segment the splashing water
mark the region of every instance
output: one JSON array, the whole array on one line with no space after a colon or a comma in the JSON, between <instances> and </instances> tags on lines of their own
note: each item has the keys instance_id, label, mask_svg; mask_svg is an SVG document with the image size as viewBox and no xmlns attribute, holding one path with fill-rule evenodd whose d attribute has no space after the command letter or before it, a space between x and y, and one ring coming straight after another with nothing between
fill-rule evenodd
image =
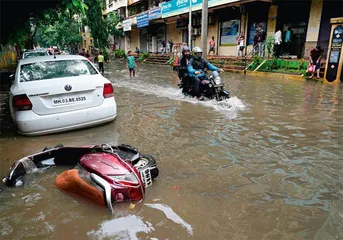
<instances>
[{"instance_id":1,"label":"splashing water","mask_svg":"<svg viewBox=\"0 0 343 240\"><path fill-rule=\"evenodd\" d=\"M239 111L242 111L246 109L245 104L238 98L236 96L219 102L214 99L205 101L199 101L198 99L184 96L180 89L175 88L166 86L161 86L154 84L145 83L137 81L137 82L120 81L115 79L109 79L113 82L115 87L119 87L128 88L132 90L146 94L155 95L159 97L163 97L168 98L174 100L185 101L194 104L200 104L206 107L212 108L216 111L221 113L231 120L237 117Z\"/></svg>"}]
</instances>

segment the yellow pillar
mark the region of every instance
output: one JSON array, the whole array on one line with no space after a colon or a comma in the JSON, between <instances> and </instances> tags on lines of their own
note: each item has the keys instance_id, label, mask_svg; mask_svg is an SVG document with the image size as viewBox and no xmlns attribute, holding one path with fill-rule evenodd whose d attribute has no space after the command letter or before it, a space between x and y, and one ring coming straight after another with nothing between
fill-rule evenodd
<instances>
[{"instance_id":1,"label":"yellow pillar","mask_svg":"<svg viewBox=\"0 0 343 240\"><path fill-rule=\"evenodd\" d=\"M130 50L134 52L134 51L137 46L140 50L140 33L138 29L132 29L131 32L131 39Z\"/></svg>"},{"instance_id":2,"label":"yellow pillar","mask_svg":"<svg viewBox=\"0 0 343 240\"><path fill-rule=\"evenodd\" d=\"M309 57L310 52L317 44L318 39L322 13L323 5L323 0L312 0L308 25L306 40L305 47L304 57Z\"/></svg>"},{"instance_id":3,"label":"yellow pillar","mask_svg":"<svg viewBox=\"0 0 343 240\"><path fill-rule=\"evenodd\" d=\"M267 32L267 37L272 36L274 36L276 29L276 24L277 14L278 6L276 5L271 5L269 9L268 17Z\"/></svg>"},{"instance_id":4,"label":"yellow pillar","mask_svg":"<svg viewBox=\"0 0 343 240\"><path fill-rule=\"evenodd\" d=\"M238 35L240 32L241 31L243 31L245 40L244 41L244 45L247 46L248 30L248 13L245 14L247 15L241 14L241 17L240 22L241 20L240 27Z\"/></svg>"}]
</instances>

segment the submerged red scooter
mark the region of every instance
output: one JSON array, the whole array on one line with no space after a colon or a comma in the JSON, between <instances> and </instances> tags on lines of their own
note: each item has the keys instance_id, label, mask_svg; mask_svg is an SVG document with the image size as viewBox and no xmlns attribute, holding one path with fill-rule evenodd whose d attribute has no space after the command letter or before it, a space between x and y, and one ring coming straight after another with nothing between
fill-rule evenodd
<instances>
[{"instance_id":1,"label":"submerged red scooter","mask_svg":"<svg viewBox=\"0 0 343 240\"><path fill-rule=\"evenodd\" d=\"M25 174L35 172L36 169L45 169L54 166L73 166L74 168L70 170L66 170L55 179L55 183L56 187L63 191L77 194L101 205L105 205L113 212L113 204L117 202L128 201L138 201L143 199L145 194L145 188L151 186L154 179L158 176L159 172L155 159L149 155L140 154L137 149L127 145L111 146L107 144L102 145L79 147L64 147L60 145L53 148L46 148L42 152L25 157L17 161L13 164L3 182L9 187L19 186L23 184L25 180Z\"/></svg>"}]
</instances>

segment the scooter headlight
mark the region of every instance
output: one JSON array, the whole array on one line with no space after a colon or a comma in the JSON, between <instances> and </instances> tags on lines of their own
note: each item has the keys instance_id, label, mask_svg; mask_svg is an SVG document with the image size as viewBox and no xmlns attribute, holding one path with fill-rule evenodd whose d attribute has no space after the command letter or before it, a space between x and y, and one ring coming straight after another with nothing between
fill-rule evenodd
<instances>
[{"instance_id":1,"label":"scooter headlight","mask_svg":"<svg viewBox=\"0 0 343 240\"><path fill-rule=\"evenodd\" d=\"M218 75L214 80L215 84L217 85L221 84L221 79Z\"/></svg>"}]
</instances>

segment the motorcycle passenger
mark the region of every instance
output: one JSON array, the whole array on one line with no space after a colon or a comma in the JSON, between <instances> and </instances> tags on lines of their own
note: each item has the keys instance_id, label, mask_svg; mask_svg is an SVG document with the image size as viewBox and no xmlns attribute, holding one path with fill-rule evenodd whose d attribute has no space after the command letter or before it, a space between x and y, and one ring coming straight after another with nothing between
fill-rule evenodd
<instances>
[{"instance_id":1,"label":"motorcycle passenger","mask_svg":"<svg viewBox=\"0 0 343 240\"><path fill-rule=\"evenodd\" d=\"M200 99L198 100L202 100L204 99L199 90L201 81L203 80L207 80L208 78L206 74L207 69L213 71L220 71L222 72L223 70L214 66L210 63L204 59L202 57L202 49L197 46L193 48L193 52L195 56L190 60L188 67L188 71L190 76L193 77L194 83L194 87L195 95Z\"/></svg>"},{"instance_id":2,"label":"motorcycle passenger","mask_svg":"<svg viewBox=\"0 0 343 240\"><path fill-rule=\"evenodd\" d=\"M191 58L190 51L190 50L186 45L182 50L182 55L180 59L179 60L178 75L180 79L182 82L183 87L183 91L181 92L187 92L188 83L189 83L188 65Z\"/></svg>"}]
</instances>

